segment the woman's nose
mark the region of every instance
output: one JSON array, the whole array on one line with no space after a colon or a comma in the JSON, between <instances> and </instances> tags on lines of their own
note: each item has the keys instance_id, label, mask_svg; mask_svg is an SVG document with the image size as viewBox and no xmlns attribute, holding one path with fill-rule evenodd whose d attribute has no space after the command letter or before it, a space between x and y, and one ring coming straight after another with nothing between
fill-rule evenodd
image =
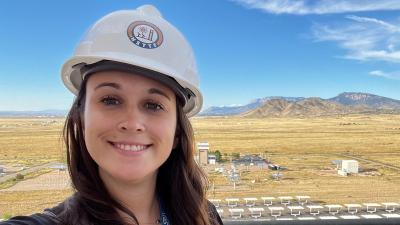
<instances>
[{"instance_id":1,"label":"woman's nose","mask_svg":"<svg viewBox=\"0 0 400 225\"><path fill-rule=\"evenodd\" d=\"M129 110L125 113L124 114L126 115L122 115L122 121L121 119L118 125L118 129L122 131L126 131L139 132L145 131L145 125L144 120L138 111L134 110Z\"/></svg>"}]
</instances>

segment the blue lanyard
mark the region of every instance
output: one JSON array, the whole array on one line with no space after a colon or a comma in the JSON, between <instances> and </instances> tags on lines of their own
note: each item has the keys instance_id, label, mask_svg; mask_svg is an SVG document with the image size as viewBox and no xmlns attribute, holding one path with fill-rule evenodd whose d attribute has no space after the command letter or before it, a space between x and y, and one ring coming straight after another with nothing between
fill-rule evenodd
<instances>
[{"instance_id":1,"label":"blue lanyard","mask_svg":"<svg viewBox=\"0 0 400 225\"><path fill-rule=\"evenodd\" d=\"M159 198L160 210L160 221L161 225L171 225L171 224L168 219L166 212L164 211L163 200L162 202L161 198Z\"/></svg>"}]
</instances>

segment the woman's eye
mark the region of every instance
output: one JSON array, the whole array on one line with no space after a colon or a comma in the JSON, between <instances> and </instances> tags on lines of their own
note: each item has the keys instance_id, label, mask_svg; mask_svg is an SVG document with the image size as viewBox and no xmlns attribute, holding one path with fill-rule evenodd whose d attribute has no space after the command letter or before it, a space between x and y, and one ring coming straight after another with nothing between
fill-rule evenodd
<instances>
[{"instance_id":1,"label":"woman's eye","mask_svg":"<svg viewBox=\"0 0 400 225\"><path fill-rule=\"evenodd\" d=\"M146 108L154 111L163 110L163 108L160 104L149 102L150 103L146 103L145 106Z\"/></svg>"},{"instance_id":2,"label":"woman's eye","mask_svg":"<svg viewBox=\"0 0 400 225\"><path fill-rule=\"evenodd\" d=\"M103 103L106 105L119 105L121 102L116 98L111 96L107 96L107 97L102 98L101 101Z\"/></svg>"}]
</instances>

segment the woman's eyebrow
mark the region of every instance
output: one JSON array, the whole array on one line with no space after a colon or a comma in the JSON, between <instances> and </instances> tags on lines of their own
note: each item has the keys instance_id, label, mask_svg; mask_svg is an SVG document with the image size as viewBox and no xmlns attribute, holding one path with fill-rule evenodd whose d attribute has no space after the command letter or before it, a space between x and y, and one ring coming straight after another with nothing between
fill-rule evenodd
<instances>
[{"instance_id":1,"label":"woman's eyebrow","mask_svg":"<svg viewBox=\"0 0 400 225\"><path fill-rule=\"evenodd\" d=\"M116 83L108 82L103 82L105 83L101 83L94 88L95 90L102 87L111 87L120 90L122 86ZM169 100L171 100L171 99L166 93L159 89L155 88L150 88L148 91L149 94L157 94L161 95L165 97Z\"/></svg>"},{"instance_id":2,"label":"woman's eyebrow","mask_svg":"<svg viewBox=\"0 0 400 225\"><path fill-rule=\"evenodd\" d=\"M150 88L148 91L149 94L157 94L161 95L165 97L169 100L171 100L169 96L164 92L156 88Z\"/></svg>"},{"instance_id":3,"label":"woman's eyebrow","mask_svg":"<svg viewBox=\"0 0 400 225\"><path fill-rule=\"evenodd\" d=\"M121 89L121 86L119 84L110 82L103 82L105 83L100 83L100 84L96 86L94 90L95 90L102 87L111 87L117 89Z\"/></svg>"}]
</instances>

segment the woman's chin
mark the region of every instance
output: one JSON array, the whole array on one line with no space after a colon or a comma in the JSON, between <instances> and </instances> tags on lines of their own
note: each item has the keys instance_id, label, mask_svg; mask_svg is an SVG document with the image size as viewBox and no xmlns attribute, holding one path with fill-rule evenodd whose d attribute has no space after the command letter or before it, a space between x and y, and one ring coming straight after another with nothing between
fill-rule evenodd
<instances>
[{"instance_id":1,"label":"woman's chin","mask_svg":"<svg viewBox=\"0 0 400 225\"><path fill-rule=\"evenodd\" d=\"M128 172L125 170L123 170L112 172L110 174L113 180L117 181L118 183L131 184L138 184L150 182L155 181L157 176L156 177L156 172L149 173L144 171L141 171L137 169L132 169ZM102 176L102 179L107 179L107 178Z\"/></svg>"}]
</instances>

